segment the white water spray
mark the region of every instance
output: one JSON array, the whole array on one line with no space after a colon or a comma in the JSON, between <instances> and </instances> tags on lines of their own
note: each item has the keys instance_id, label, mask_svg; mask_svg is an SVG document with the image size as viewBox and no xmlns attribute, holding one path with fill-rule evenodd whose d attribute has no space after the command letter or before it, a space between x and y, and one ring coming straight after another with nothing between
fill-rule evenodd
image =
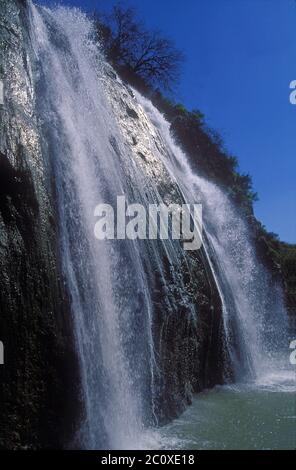
<instances>
[{"instance_id":1,"label":"white water spray","mask_svg":"<svg viewBox=\"0 0 296 470\"><path fill-rule=\"evenodd\" d=\"M120 241L97 243L93 236L94 221L93 210L99 202L114 204L117 196L124 195L131 201L147 204L147 192L154 203L161 202L157 181L148 185L146 176L127 145L125 123L122 117L122 128L119 122L125 111L119 107L116 114L108 96L113 81L105 79L107 67L101 54L91 40L92 23L76 9L37 10L31 3L32 40L39 76L36 96L45 149L54 176L60 225L60 243L62 255L63 271L70 295L81 368L83 397L85 412L80 440L86 448L139 448L151 445L146 440L146 408L152 409L152 420L156 421L154 406L154 385L157 366L153 342L153 308L144 260L152 257L162 275L156 245L144 256L145 249L135 241L125 244ZM141 104L144 110L139 119L138 130L145 133L143 138L153 151L156 169L161 165L167 169L188 203L203 203L208 242L206 249L207 257L223 303L224 324L229 350L238 378L261 377L267 369L276 367L271 356L283 338L284 312L280 301L271 307L269 279L263 268L258 265L246 226L221 190L193 173L184 154L175 144L169 132L169 125L149 101L136 94L135 105ZM166 241L163 248L170 260L182 259L182 251L170 241ZM123 93L127 90L117 82Z\"/></svg>"},{"instance_id":2,"label":"white water spray","mask_svg":"<svg viewBox=\"0 0 296 470\"><path fill-rule=\"evenodd\" d=\"M251 236L246 223L231 202L217 186L194 173L184 152L175 144L170 131L170 125L152 103L137 93L137 98L158 130L167 151L160 154L173 179L175 178L184 195L185 200L189 202L201 200L204 210L204 224L208 241L206 249L208 255L208 259L214 274L223 304L224 322L228 343L229 351L235 366L236 378L243 381L254 379L260 382L267 376L283 372L287 370L286 348L289 343L287 334L288 328L287 317L283 302L281 289L274 283L264 267L258 260L251 240Z\"/></svg>"}]
</instances>

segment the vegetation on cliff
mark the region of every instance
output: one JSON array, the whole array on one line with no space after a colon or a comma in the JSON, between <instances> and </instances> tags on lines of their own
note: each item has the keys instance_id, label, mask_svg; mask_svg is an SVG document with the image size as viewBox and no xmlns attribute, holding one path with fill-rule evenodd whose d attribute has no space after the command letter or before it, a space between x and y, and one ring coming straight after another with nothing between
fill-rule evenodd
<instances>
[{"instance_id":1,"label":"vegetation on cliff","mask_svg":"<svg viewBox=\"0 0 296 470\"><path fill-rule=\"evenodd\" d=\"M296 314L296 276L295 272L296 258L296 246L280 241L277 235L269 232L254 216L253 204L257 199L257 195L254 191L250 175L240 173L238 159L227 150L219 133L208 127L203 113L197 109L189 110L165 96L167 89L171 92L175 83L179 78L184 57L182 52L178 51L171 40L164 37L159 31L153 32L147 30L144 25L138 18L134 9L126 7L119 3L113 7L109 16L96 12L95 17L97 36L104 49L107 58L123 80L127 82L151 100L171 124L171 128L176 140L189 157L193 168L223 188L249 222L259 257L269 269L273 275L281 280L284 289L287 308L290 313Z\"/></svg>"}]
</instances>

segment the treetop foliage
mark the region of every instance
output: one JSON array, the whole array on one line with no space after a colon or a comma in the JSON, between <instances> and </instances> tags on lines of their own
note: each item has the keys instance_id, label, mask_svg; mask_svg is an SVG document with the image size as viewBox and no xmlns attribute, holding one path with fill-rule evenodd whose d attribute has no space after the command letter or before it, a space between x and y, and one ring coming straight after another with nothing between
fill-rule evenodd
<instances>
[{"instance_id":1,"label":"treetop foliage","mask_svg":"<svg viewBox=\"0 0 296 470\"><path fill-rule=\"evenodd\" d=\"M105 50L106 57L123 79L150 99L171 124L171 130L176 140L185 151L190 159L192 167L209 179L221 186L248 220L259 255L263 262L275 276L282 276L287 307L292 312L296 312L296 283L295 272L296 246L280 242L276 234L270 233L265 228L255 217L253 211L253 203L259 198L253 190L251 175L240 173L238 166L238 159L226 149L220 134L206 125L204 114L197 109L190 111L183 105L164 95L164 91L172 91L173 86L179 78L184 55L176 49L172 41L166 38L158 31L148 31L143 23L138 20L135 10L119 3L113 7L110 15L102 15L97 13L95 18L98 37Z\"/></svg>"},{"instance_id":2,"label":"treetop foliage","mask_svg":"<svg viewBox=\"0 0 296 470\"><path fill-rule=\"evenodd\" d=\"M177 49L171 40L163 36L160 31L148 31L143 23L137 17L135 10L129 7L125 8L119 2L113 8L110 14L103 17L103 24L98 24L108 59L118 67L125 67L143 79L147 84L165 89L170 89L173 84L179 79L181 66L184 59L183 53Z\"/></svg>"}]
</instances>

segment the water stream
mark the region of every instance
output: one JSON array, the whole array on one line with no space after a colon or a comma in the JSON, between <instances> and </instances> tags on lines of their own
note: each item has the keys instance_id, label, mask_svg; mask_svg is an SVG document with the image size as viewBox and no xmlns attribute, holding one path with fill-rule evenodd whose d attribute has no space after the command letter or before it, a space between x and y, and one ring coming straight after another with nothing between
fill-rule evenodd
<instances>
[{"instance_id":1,"label":"water stream","mask_svg":"<svg viewBox=\"0 0 296 470\"><path fill-rule=\"evenodd\" d=\"M120 240L98 243L94 237L94 208L100 202L115 204L117 195L125 195L128 201L147 205L147 193L151 202L162 202L159 180L170 177L187 203L203 202L205 253L223 305L223 323L227 346L237 382L255 385L266 377L277 376L288 368L288 343L286 317L279 290L256 258L247 226L229 200L218 187L195 174L191 169L186 157L174 142L167 122L151 103L136 92L129 96L138 113L137 127L129 129L124 118L125 106L116 96L129 94L118 78L113 78L102 54L92 41L92 23L77 9L59 8L52 10L30 5L30 10L32 43L35 52L36 84L36 100L43 141L43 150L52 169L59 216L60 245L64 277L70 293L77 348L79 353L85 414L79 438L83 448L137 448L161 446L168 440L181 446L212 447L234 445L246 445L254 427L260 426L260 418L252 418L251 410L266 402L263 414L274 408L273 401L283 401L278 413L285 421L285 434L289 435L292 418L287 411L292 402L290 392L281 390L279 395L262 390L255 395L246 388L220 388L196 397L193 404L180 419L159 431L154 427L157 423L154 406L155 384L158 368L153 337L153 307L148 271L157 268L160 276L164 276L157 244ZM137 136L151 151L155 159L155 170L159 174L148 183L145 171L135 159L127 139L130 131L143 133ZM172 262L184 259L181 246L165 239L161 248ZM234 432L231 415L239 416L241 439L232 440ZM275 441L261 439L255 445L272 446ZM223 422L229 419L229 434L224 438ZM289 383L295 379L289 375Z\"/></svg>"}]
</instances>

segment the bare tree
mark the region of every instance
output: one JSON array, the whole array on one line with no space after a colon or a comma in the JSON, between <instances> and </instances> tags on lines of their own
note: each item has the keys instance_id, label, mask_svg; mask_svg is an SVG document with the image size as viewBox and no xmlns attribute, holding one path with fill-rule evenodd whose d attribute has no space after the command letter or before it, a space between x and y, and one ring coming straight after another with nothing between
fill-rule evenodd
<instances>
[{"instance_id":1,"label":"bare tree","mask_svg":"<svg viewBox=\"0 0 296 470\"><path fill-rule=\"evenodd\" d=\"M107 18L105 26L105 45L109 59L117 66L123 66L129 69L150 84L166 88L169 88L178 79L180 72L180 66L184 59L182 52L178 51L175 47L173 42L165 37L158 31L150 32L146 30L142 22L137 19L134 9L130 8L124 8L121 4L117 4L112 10L111 14Z\"/></svg>"}]
</instances>

